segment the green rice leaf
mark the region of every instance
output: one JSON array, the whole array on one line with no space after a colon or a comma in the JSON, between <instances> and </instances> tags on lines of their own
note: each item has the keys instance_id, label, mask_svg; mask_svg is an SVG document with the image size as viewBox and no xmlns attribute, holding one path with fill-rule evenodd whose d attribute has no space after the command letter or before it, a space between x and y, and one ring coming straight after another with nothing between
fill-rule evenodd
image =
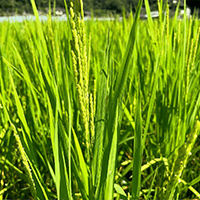
<instances>
[{"instance_id":1,"label":"green rice leaf","mask_svg":"<svg viewBox=\"0 0 200 200\"><path fill-rule=\"evenodd\" d=\"M138 75L138 84L137 97L136 112L135 110L136 115L135 130L134 144L133 157L133 167L132 184L132 198L135 199L139 199L141 183L141 173L142 155L142 120L141 107L140 86L140 78Z\"/></svg>"},{"instance_id":2,"label":"green rice leaf","mask_svg":"<svg viewBox=\"0 0 200 200\"><path fill-rule=\"evenodd\" d=\"M115 121L113 137L112 141L110 154L109 157L108 166L108 170L106 184L105 188L104 199L112 200L113 199L113 195L114 191L113 190L114 184L114 180L116 168L117 149L118 137L118 105L117 108Z\"/></svg>"},{"instance_id":3,"label":"green rice leaf","mask_svg":"<svg viewBox=\"0 0 200 200\"><path fill-rule=\"evenodd\" d=\"M126 197L127 200L127 195L126 194L122 188L119 184L114 184L114 187L117 193L124 197Z\"/></svg>"},{"instance_id":4,"label":"green rice leaf","mask_svg":"<svg viewBox=\"0 0 200 200\"><path fill-rule=\"evenodd\" d=\"M72 130L75 146L74 148L76 149L78 159L79 163L78 163L80 167L78 170L80 174L79 173L80 178L82 181L86 195L89 195L89 190L88 175L87 166L83 156L82 151L75 132L73 128L72 129Z\"/></svg>"}]
</instances>

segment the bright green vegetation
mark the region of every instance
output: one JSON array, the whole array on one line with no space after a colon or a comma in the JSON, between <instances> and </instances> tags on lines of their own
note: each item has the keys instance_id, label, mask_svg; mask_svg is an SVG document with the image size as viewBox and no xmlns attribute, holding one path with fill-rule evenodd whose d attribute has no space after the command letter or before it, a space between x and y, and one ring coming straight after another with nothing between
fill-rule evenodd
<instances>
[{"instance_id":1,"label":"bright green vegetation","mask_svg":"<svg viewBox=\"0 0 200 200\"><path fill-rule=\"evenodd\" d=\"M180 20L175 17L171 19L162 15L156 21L150 18L150 12L147 0L145 2L149 17L147 21L139 20L139 8L135 16L121 21L83 21L82 4L77 2L71 6L70 12L71 18L68 22L49 21L41 23L39 19L22 23L11 23L5 22L0 24L0 175L0 197L6 199L92 199L100 200L125 199L167 199L200 198L200 178L199 174L200 160L200 141L198 137L200 126L199 118L200 94L200 51L199 47L200 22L192 18ZM34 2L32 1L34 13L38 17Z\"/></svg>"}]
</instances>

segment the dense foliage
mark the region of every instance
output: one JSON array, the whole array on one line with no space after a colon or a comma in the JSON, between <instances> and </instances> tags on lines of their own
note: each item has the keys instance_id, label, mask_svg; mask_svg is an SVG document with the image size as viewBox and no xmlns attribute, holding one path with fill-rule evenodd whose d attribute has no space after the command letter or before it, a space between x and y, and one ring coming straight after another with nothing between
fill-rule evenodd
<instances>
[{"instance_id":1,"label":"dense foliage","mask_svg":"<svg viewBox=\"0 0 200 200\"><path fill-rule=\"evenodd\" d=\"M85 11L89 11L94 9L101 10L113 10L117 12L121 12L124 6L127 10L129 9L130 11L131 6L133 9L137 6L138 0L84 0L84 9ZM31 4L29 0L2 0L0 6L1 11L8 12L12 12L17 13L28 12L26 13L32 12L32 9ZM36 4L39 10L41 10L45 11L49 6L49 0L35 0ZM56 4L55 2L57 8L64 8L64 1L62 0L55 0ZM51 6L55 5L54 4L54 0L51 0ZM68 2L69 0L65 1Z\"/></svg>"},{"instance_id":2,"label":"dense foliage","mask_svg":"<svg viewBox=\"0 0 200 200\"><path fill-rule=\"evenodd\" d=\"M121 13L124 7L128 12L129 12L131 8L134 12L136 8L138 3L138 0L83 0L84 5L84 9L85 11L98 10L109 10L113 12ZM0 14L12 13L15 14L22 14L23 12L30 13L32 12L32 8L31 5L30 0L1 0L0 9ZM49 0L35 0L36 4L39 10L42 11L47 12L49 5ZM186 0L187 4L191 9L193 11L195 7L199 8L200 4L200 0ZM50 0L51 4L51 6L56 5L56 7L60 9L64 9L64 1L62 0ZM157 0L149 0L150 5L151 9L155 10L159 9L157 7ZM171 6L175 6L171 4L173 4L173 0L168 0L168 2ZM184 0L181 0L181 5L183 5ZM67 4L70 0L66 0ZM166 0L162 1L166 3Z\"/></svg>"},{"instance_id":3,"label":"dense foliage","mask_svg":"<svg viewBox=\"0 0 200 200\"><path fill-rule=\"evenodd\" d=\"M200 21L194 18L187 19L186 13L181 21L178 17L178 10L173 18L169 19L169 9L164 16L161 8L159 18L153 21L151 17L148 1L144 1L149 18L144 21L139 19L139 8L135 16L131 15L121 21L117 19L109 21L89 20L84 22L83 11L80 4L70 4L70 10L71 19L67 21L52 21L50 17L47 22L40 22L38 14L33 0L32 1L36 21L13 22L0 22L0 199L28 199L47 200L51 199L88 200L104 200L159 199L174 200L186 198L191 199L200 198L200 163L200 140L198 136L200 131L200 49L199 45L200 31Z\"/></svg>"}]
</instances>

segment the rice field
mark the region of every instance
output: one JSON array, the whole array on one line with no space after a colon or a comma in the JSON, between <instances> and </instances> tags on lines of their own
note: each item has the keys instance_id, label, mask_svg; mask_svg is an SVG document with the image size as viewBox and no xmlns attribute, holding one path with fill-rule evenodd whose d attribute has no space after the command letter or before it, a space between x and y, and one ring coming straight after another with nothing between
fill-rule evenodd
<instances>
[{"instance_id":1,"label":"rice field","mask_svg":"<svg viewBox=\"0 0 200 200\"><path fill-rule=\"evenodd\" d=\"M159 6L160 18L153 20L150 15L150 9L147 0L145 2L148 20L140 20L140 10L143 0L139 1L137 12L120 20L116 17L114 21L83 20L83 9L82 1L71 1L70 5L66 5L66 11L69 21L51 20L51 14L46 22L40 22L35 2L31 0L36 21L12 22L0 22L0 199L30 199L47 200L51 199L68 200L77 199L89 200L176 199L200 199L200 141L198 137L200 129L199 115L200 111L200 50L199 45L200 21L194 17L187 18L186 13L183 19L178 19L178 8L173 18L169 18L169 7L164 15L161 2Z\"/></svg>"}]
</instances>

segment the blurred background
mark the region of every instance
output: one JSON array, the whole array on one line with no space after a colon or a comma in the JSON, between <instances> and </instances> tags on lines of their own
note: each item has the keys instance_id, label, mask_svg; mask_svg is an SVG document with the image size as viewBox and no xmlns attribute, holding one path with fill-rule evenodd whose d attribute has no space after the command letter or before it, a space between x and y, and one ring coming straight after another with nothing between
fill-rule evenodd
<instances>
[{"instance_id":1,"label":"blurred background","mask_svg":"<svg viewBox=\"0 0 200 200\"><path fill-rule=\"evenodd\" d=\"M84 4L84 8L85 16L89 16L94 15L95 17L112 16L110 15L121 14L125 10L127 14L131 12L135 12L137 6L138 0L83 0ZM0 0L0 16L26 15L32 14L32 9L30 0ZM65 11L64 0L50 0L51 5L52 9L52 14L55 10L54 14L60 16L64 15ZM200 0L186 0L188 10L189 14L197 13L198 16L200 16ZM48 13L49 7L49 0L35 0L36 4L41 15ZM168 2L172 15L178 3L178 0L168 0ZM157 0L149 0L150 8L151 6L151 11L158 11L157 4ZM184 0L180 0L180 10L184 8ZM145 13L144 5L142 9L142 14L146 14ZM167 1L163 0L163 4L165 5ZM70 0L66 0L67 3Z\"/></svg>"}]
</instances>

